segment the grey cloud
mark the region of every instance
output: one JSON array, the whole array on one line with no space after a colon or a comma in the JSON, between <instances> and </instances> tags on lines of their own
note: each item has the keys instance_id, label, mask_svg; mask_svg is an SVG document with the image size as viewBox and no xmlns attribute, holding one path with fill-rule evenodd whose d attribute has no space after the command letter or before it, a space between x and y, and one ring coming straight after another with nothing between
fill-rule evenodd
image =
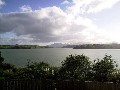
<instances>
[{"instance_id":1,"label":"grey cloud","mask_svg":"<svg viewBox=\"0 0 120 90\"><path fill-rule=\"evenodd\" d=\"M18 12L5 14L1 14L0 17L0 33L13 32L15 33L17 37L26 37L32 39L33 42L55 42L70 38L74 36L74 33L79 32L80 32L86 28L86 26L82 25L78 25L71 21L72 24L67 23L66 21L67 17L64 12L59 11L62 9L57 9L57 7L50 7L52 8L47 8L43 10L39 10L30 12ZM67 28L64 30L66 31L61 31L63 28ZM54 8L58 10L56 12L54 9ZM16 42L20 41L19 38ZM60 30L61 32L61 34L59 34L59 32ZM45 12L45 15L42 13ZM10 40L11 42L14 40ZM24 40L23 41L24 43Z\"/></svg>"}]
</instances>

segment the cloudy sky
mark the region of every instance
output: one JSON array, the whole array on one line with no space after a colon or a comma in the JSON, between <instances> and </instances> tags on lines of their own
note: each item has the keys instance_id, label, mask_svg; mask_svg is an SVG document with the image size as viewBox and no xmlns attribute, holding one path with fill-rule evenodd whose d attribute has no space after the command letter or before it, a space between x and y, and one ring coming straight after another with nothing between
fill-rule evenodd
<instances>
[{"instance_id":1,"label":"cloudy sky","mask_svg":"<svg viewBox=\"0 0 120 90\"><path fill-rule=\"evenodd\" d=\"M0 44L32 44L45 45L57 42L62 43L76 44L77 43L120 43L120 0L0 0Z\"/></svg>"}]
</instances>

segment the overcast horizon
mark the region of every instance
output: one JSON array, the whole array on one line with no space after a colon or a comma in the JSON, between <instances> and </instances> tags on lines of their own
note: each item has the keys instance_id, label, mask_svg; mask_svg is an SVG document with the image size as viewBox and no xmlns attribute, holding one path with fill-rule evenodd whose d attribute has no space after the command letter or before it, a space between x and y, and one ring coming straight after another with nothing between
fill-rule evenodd
<instances>
[{"instance_id":1,"label":"overcast horizon","mask_svg":"<svg viewBox=\"0 0 120 90\"><path fill-rule=\"evenodd\" d=\"M0 44L27 44L46 45L54 43L62 43L75 44L94 43L94 44L98 43L102 44L103 43L118 43L120 44L120 14L120 0L0 0Z\"/></svg>"}]
</instances>

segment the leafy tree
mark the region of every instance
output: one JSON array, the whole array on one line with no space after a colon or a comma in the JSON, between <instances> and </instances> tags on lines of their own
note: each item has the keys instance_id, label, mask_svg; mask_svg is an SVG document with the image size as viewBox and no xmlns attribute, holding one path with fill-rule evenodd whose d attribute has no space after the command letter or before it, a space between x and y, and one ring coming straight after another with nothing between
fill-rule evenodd
<instances>
[{"instance_id":1,"label":"leafy tree","mask_svg":"<svg viewBox=\"0 0 120 90\"><path fill-rule=\"evenodd\" d=\"M67 59L62 62L62 65L59 71L59 75L60 79L77 80L75 79L80 80L86 80L88 75L88 73L90 70L90 66L91 62L90 62L88 57L82 54L83 55L69 55L69 56L65 58Z\"/></svg>"},{"instance_id":2,"label":"leafy tree","mask_svg":"<svg viewBox=\"0 0 120 90\"><path fill-rule=\"evenodd\" d=\"M101 60L99 59L95 60L93 66L93 70L94 80L99 81L105 82L106 81L110 81L110 78L112 74L115 69L116 65L116 62L113 60L111 55L105 55L103 59Z\"/></svg>"},{"instance_id":3,"label":"leafy tree","mask_svg":"<svg viewBox=\"0 0 120 90\"><path fill-rule=\"evenodd\" d=\"M33 62L31 65L30 62L27 66L27 67L19 69L18 70L18 74L17 72L16 78L20 79L19 78L25 79L23 78L28 79L51 79L54 73L54 67L51 67L48 63L42 62L37 63L39 62Z\"/></svg>"},{"instance_id":4,"label":"leafy tree","mask_svg":"<svg viewBox=\"0 0 120 90\"><path fill-rule=\"evenodd\" d=\"M47 74L51 74L50 71L50 65L46 63L42 62L36 63L38 62L35 62L28 67L34 74L34 78L45 78L49 75Z\"/></svg>"}]
</instances>

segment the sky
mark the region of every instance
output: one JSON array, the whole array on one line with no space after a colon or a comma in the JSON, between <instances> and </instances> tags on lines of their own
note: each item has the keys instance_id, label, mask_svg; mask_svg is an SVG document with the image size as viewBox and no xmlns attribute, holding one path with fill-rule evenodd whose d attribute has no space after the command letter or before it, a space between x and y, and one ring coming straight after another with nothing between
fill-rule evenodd
<instances>
[{"instance_id":1,"label":"sky","mask_svg":"<svg viewBox=\"0 0 120 90\"><path fill-rule=\"evenodd\" d=\"M101 43L120 43L120 0L0 0L0 44L10 44L14 45L15 44L27 44L42 45L46 45L54 43L76 44L81 44L88 43L92 44Z\"/></svg>"}]
</instances>

